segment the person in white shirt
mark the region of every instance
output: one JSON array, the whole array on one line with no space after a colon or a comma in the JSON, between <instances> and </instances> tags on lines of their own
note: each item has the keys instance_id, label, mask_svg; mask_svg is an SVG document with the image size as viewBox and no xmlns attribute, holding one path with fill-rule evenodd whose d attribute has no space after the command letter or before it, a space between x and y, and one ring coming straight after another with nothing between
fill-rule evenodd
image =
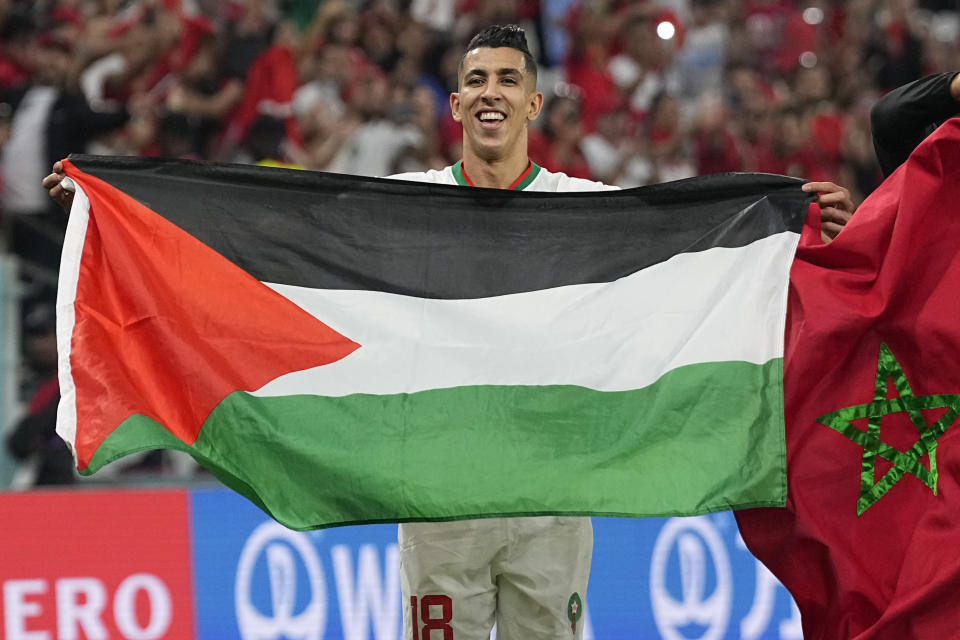
<instances>
[{"instance_id":1,"label":"person in white shirt","mask_svg":"<svg viewBox=\"0 0 960 640\"><path fill-rule=\"evenodd\" d=\"M399 525L405 638L419 640L439 639L476 640L488 639L495 622L500 640L524 640L582 636L582 620L592 549L592 526L589 518L542 516L476 519L450 522L403 523ZM619 188L546 170L530 160L527 153L527 126L540 115L544 96L536 90L537 69L522 29L512 26L492 26L475 35L459 67L458 91L449 97L453 118L463 125L463 158L442 170L396 174L390 178L443 184L534 191L567 192L595 191Z\"/></svg>"}]
</instances>

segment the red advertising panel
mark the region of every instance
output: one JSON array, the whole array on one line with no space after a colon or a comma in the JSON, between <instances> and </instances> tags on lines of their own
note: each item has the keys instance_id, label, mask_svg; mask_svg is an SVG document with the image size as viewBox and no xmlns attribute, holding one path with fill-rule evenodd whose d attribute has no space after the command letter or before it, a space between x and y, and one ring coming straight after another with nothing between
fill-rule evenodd
<instances>
[{"instance_id":1,"label":"red advertising panel","mask_svg":"<svg viewBox=\"0 0 960 640\"><path fill-rule=\"evenodd\" d=\"M186 491L95 491L77 490L0 494L0 637L27 640L52 640L59 637L80 640L185 640L193 637L193 601Z\"/></svg>"}]
</instances>

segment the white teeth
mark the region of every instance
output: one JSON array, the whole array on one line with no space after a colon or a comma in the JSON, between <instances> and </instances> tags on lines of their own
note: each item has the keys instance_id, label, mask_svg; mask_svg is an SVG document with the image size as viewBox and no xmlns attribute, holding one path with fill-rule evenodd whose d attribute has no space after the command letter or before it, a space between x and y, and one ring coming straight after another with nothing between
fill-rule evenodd
<instances>
[{"instance_id":1,"label":"white teeth","mask_svg":"<svg viewBox=\"0 0 960 640\"><path fill-rule=\"evenodd\" d=\"M500 113L494 112L484 112L479 115L481 121L492 120L504 120L504 115Z\"/></svg>"}]
</instances>

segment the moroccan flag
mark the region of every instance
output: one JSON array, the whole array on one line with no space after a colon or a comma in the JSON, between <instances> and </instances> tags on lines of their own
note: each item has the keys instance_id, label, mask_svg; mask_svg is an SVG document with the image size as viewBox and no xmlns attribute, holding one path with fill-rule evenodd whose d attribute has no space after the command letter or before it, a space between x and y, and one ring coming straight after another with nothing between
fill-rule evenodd
<instances>
[{"instance_id":1,"label":"moroccan flag","mask_svg":"<svg viewBox=\"0 0 960 640\"><path fill-rule=\"evenodd\" d=\"M960 119L944 124L860 206L849 225L830 246L800 246L792 271L785 372L789 493L786 509L750 509L736 514L747 547L789 588L801 611L805 639L911 639L956 638L960 632L960 428L957 424L960 401Z\"/></svg>"},{"instance_id":2,"label":"moroccan flag","mask_svg":"<svg viewBox=\"0 0 960 640\"><path fill-rule=\"evenodd\" d=\"M298 529L350 523L546 513L628 515L694 514L740 507L782 504L786 493L781 378L788 271L810 201L797 180L773 176L727 175L628 191L581 194L521 193L282 170L137 159L74 157L65 170L79 187L70 218L62 268L59 307L62 389L59 432L75 451L82 474L131 452L163 447L186 450L228 485L251 499L280 522Z\"/></svg>"}]
</instances>

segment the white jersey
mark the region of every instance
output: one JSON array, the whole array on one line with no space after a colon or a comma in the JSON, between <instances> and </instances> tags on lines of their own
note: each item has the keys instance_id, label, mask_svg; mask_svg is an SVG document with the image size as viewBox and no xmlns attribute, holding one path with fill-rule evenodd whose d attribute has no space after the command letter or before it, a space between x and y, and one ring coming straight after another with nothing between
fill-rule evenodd
<instances>
[{"instance_id":1,"label":"white jersey","mask_svg":"<svg viewBox=\"0 0 960 640\"><path fill-rule=\"evenodd\" d=\"M619 187L607 185L595 181L567 176L566 174L550 172L531 161L529 169L517 179L510 189L515 190L550 192L582 192L620 189ZM423 172L413 172L392 175L388 177L394 179L441 184L468 186L472 186L462 167L462 160L441 170L431 170Z\"/></svg>"},{"instance_id":2,"label":"white jersey","mask_svg":"<svg viewBox=\"0 0 960 640\"><path fill-rule=\"evenodd\" d=\"M404 629L404 639L453 638L460 640L487 640L495 623L499 640L581 640L583 632L583 614L592 550L592 526L589 517L540 516L478 519L447 522L400 523L399 532ZM582 192L620 189L603 183L550 172L532 162L509 189L546 192ZM459 162L442 170L396 174L388 178L448 185L473 186Z\"/></svg>"}]
</instances>

